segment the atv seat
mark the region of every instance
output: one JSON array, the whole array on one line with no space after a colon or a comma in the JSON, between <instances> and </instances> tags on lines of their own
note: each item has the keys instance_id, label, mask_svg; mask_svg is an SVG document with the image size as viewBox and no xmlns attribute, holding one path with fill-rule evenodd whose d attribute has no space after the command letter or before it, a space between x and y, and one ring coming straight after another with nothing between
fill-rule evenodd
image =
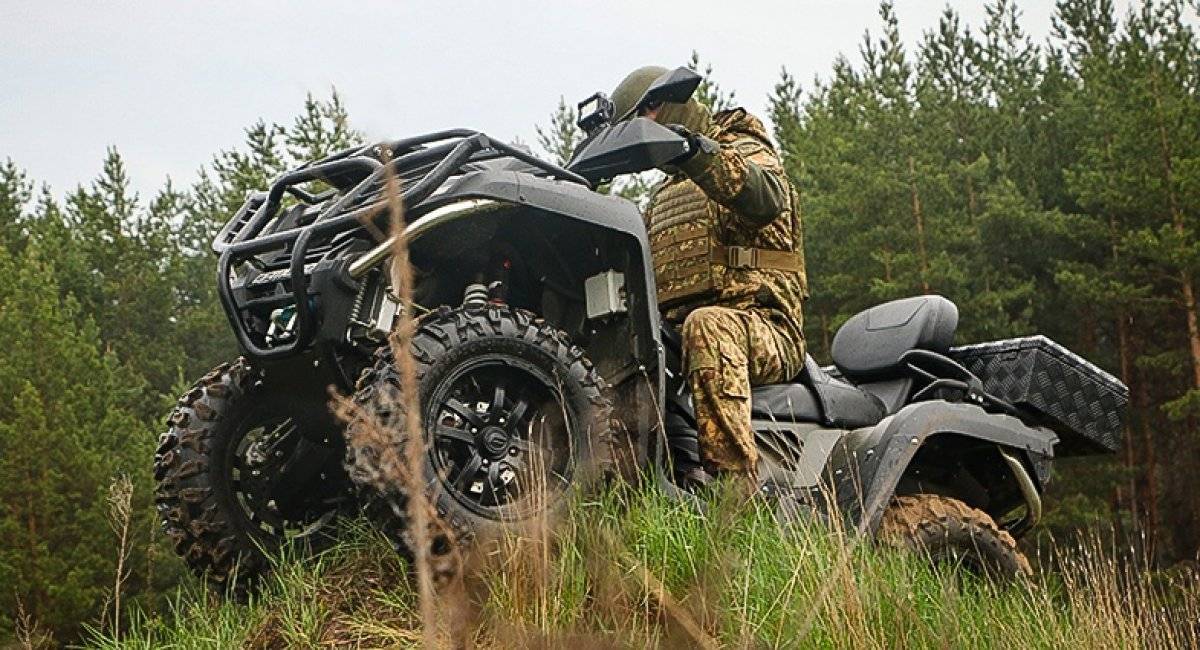
<instances>
[{"instance_id":1,"label":"atv seat","mask_svg":"<svg viewBox=\"0 0 1200 650\"><path fill-rule=\"evenodd\" d=\"M790 422L822 422L820 407L811 389L803 383L756 386L752 388L752 399L751 410L752 418Z\"/></svg>"},{"instance_id":2,"label":"atv seat","mask_svg":"<svg viewBox=\"0 0 1200 650\"><path fill-rule=\"evenodd\" d=\"M875 425L886 415L886 408L879 398L857 387L833 378L823 371L811 357L806 355L805 368L794 383L759 386L752 388L751 418L793 422L818 422L826 426L849 429Z\"/></svg>"},{"instance_id":3,"label":"atv seat","mask_svg":"<svg viewBox=\"0 0 1200 650\"><path fill-rule=\"evenodd\" d=\"M832 360L842 375L856 382L883 380L905 375L904 354L910 350L923 349L945 354L953 342L958 320L958 310L953 302L939 295L923 295L884 303L863 311L847 320L836 332L831 347Z\"/></svg>"},{"instance_id":4,"label":"atv seat","mask_svg":"<svg viewBox=\"0 0 1200 650\"><path fill-rule=\"evenodd\" d=\"M874 425L886 415L886 409L879 398L852 385L833 378L824 371L811 357L806 355L805 366L799 376L789 383L757 386L752 388L751 417L756 420L771 420L783 422L812 422L831 427L848 429ZM669 362L678 368L682 355L682 339L676 327L664 322L661 331Z\"/></svg>"}]
</instances>

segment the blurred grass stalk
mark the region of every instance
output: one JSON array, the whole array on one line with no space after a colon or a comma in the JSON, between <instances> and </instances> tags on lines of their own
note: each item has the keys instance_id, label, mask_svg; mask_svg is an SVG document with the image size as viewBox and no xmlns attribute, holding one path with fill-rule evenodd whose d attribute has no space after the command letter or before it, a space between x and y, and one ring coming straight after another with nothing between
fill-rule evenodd
<instances>
[{"instance_id":1,"label":"blurred grass stalk","mask_svg":"<svg viewBox=\"0 0 1200 650\"><path fill-rule=\"evenodd\" d=\"M128 562L131 550L130 545L130 528L132 523L134 486L131 478L126 474L114 478L109 486L106 501L108 508L107 514L108 522L117 540L113 588L107 599L101 613L101 627L105 626L105 620L111 614L111 633L114 638L121 638L121 622L123 586L129 574Z\"/></svg>"}]
</instances>

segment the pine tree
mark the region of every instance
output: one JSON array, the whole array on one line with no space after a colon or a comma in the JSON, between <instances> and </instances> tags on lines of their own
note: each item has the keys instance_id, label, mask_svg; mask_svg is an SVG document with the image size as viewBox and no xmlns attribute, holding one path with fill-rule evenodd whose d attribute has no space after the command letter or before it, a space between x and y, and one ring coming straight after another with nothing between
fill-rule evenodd
<instances>
[{"instance_id":1,"label":"pine tree","mask_svg":"<svg viewBox=\"0 0 1200 650\"><path fill-rule=\"evenodd\" d=\"M350 126L348 113L344 104L336 89L331 89L329 100L322 101L315 99L311 92L306 95L303 112L294 119L292 127L283 133L287 151L293 163L319 159L356 144L361 144L363 135Z\"/></svg>"},{"instance_id":2,"label":"pine tree","mask_svg":"<svg viewBox=\"0 0 1200 650\"><path fill-rule=\"evenodd\" d=\"M105 517L105 494L114 476L129 475L135 485L135 540L125 598L152 602L180 577L177 562L153 570L149 468L157 429L180 384L237 353L215 295L210 239L241 203L247 191L265 189L271 178L287 167L358 142L339 97L309 102L291 129L260 121L249 129L244 149L220 152L195 186L185 191L169 182L146 203L131 190L123 158L110 149L97 179L70 192L62 204L45 187L34 202L33 185L12 161L0 167L0 273L10 281L0 284L0 483L0 584L20 586L0 594L0 628L12 623L2 617L15 610L16 598L43 624L51 626L63 641L70 641L82 622L96 622L98 607L112 587L113 550Z\"/></svg>"},{"instance_id":3,"label":"pine tree","mask_svg":"<svg viewBox=\"0 0 1200 650\"><path fill-rule=\"evenodd\" d=\"M11 252L18 252L27 238L26 223L28 216L26 212L32 197L32 184L28 180L24 171L18 168L11 159L7 159L0 167L0 246Z\"/></svg>"},{"instance_id":4,"label":"pine tree","mask_svg":"<svg viewBox=\"0 0 1200 650\"><path fill-rule=\"evenodd\" d=\"M783 67L780 73L780 79L773 88L768 100L769 114L773 127L773 134L779 147L782 160L786 169L791 170L800 168L803 163L792 145L802 136L803 129L802 118L802 91L799 82ZM795 175L791 180L797 185L800 179Z\"/></svg>"},{"instance_id":5,"label":"pine tree","mask_svg":"<svg viewBox=\"0 0 1200 650\"><path fill-rule=\"evenodd\" d=\"M154 210L143 210L138 196L130 190L124 161L114 148L105 159L102 172L88 187L80 187L68 195L63 215L69 239L58 243L66 272L60 276L63 290L80 301L82 311L98 325L103 343L124 362L137 369L149 381L148 390L143 396L143 418L158 417L162 401L161 396L169 390L189 351L177 334L177 254L171 242L177 216L163 211L175 202L157 196Z\"/></svg>"},{"instance_id":6,"label":"pine tree","mask_svg":"<svg viewBox=\"0 0 1200 650\"><path fill-rule=\"evenodd\" d=\"M564 97L560 97L558 104L550 119L550 125L545 128L541 126L535 126L538 144L546 156L556 165L565 166L572 158L576 148L584 139L584 133L577 125L578 115L576 109L567 104Z\"/></svg>"},{"instance_id":7,"label":"pine tree","mask_svg":"<svg viewBox=\"0 0 1200 650\"><path fill-rule=\"evenodd\" d=\"M687 65L689 69L700 74L703 79L693 95L700 103L706 105L713 113L737 107L736 93L732 91L726 92L715 80L713 76L713 66L709 63L704 62L700 57L697 51L693 50Z\"/></svg>"},{"instance_id":8,"label":"pine tree","mask_svg":"<svg viewBox=\"0 0 1200 650\"><path fill-rule=\"evenodd\" d=\"M13 281L0 285L0 349L4 350L4 363L0 365L0 504L0 583L13 587L0 592L0 612L15 612L17 599L38 620L66 639L93 617L111 579L113 553L104 518L103 495L111 477L122 471L140 476L139 530L149 517L146 461L153 448L153 436L133 413L140 381L111 355L101 352L98 329L79 313L79 304L69 297L61 300L53 268L35 242L16 258L0 249L0 272Z\"/></svg>"}]
</instances>

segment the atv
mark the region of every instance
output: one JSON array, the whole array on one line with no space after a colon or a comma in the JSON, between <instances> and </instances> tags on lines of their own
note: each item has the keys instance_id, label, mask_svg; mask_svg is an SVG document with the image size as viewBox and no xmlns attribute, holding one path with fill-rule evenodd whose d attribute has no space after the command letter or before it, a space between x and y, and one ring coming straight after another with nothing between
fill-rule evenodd
<instances>
[{"instance_id":1,"label":"atv","mask_svg":"<svg viewBox=\"0 0 1200 650\"><path fill-rule=\"evenodd\" d=\"M418 417L424 437L423 487L453 542L490 534L557 509L569 492L601 479L651 480L673 494L687 495L699 458L695 421L680 370L680 336L660 316L646 231L637 205L596 190L609 179L658 167L688 152L688 140L646 118L612 122L612 103L599 93L580 104L580 125L588 135L568 166L556 166L474 130L452 130L349 149L280 175L265 192L252 193L216 237L218 294L243 356L208 373L178 401L155 455L156 502L166 533L192 570L239 593L266 573L266 555L288 542L317 548L329 540L339 515L366 508L400 546L408 545L404 484L379 484L379 437L352 435L369 421L393 430L392 444L405 445L402 423L414 413L397 398L401 382L388 338L402 321L416 325L408 344L415 366ZM1117 450L1128 390L1118 380L1042 336L953 348L958 311L941 296L917 296L873 307L845 322L832 341L832 367L807 360L803 372L788 383L753 388L752 407L764 492L841 521L862 536L919 547L932 555L1013 577L1030 571L1014 540L1038 523L1053 456ZM412 304L401 305L390 284L395 226L404 231L414 283ZM701 79L682 67L664 75L647 90L645 101L686 101ZM351 395L364 416L346 425L330 411L330 391ZM390 211L386 188L394 176L402 189L403 216Z\"/></svg>"}]
</instances>

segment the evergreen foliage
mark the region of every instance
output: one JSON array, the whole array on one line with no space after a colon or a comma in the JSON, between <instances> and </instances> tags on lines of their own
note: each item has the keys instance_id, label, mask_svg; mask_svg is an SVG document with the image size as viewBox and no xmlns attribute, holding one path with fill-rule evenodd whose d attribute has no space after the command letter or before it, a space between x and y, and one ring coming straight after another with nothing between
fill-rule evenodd
<instances>
[{"instance_id":1,"label":"evergreen foliage","mask_svg":"<svg viewBox=\"0 0 1200 650\"><path fill-rule=\"evenodd\" d=\"M550 161L560 166L566 166L573 156L576 148L583 140L585 133L577 126L578 116L577 110L566 103L565 98L560 96L559 102L557 107L551 116L549 127L536 126L535 128L539 145Z\"/></svg>"},{"instance_id":2,"label":"evergreen foliage","mask_svg":"<svg viewBox=\"0 0 1200 650\"><path fill-rule=\"evenodd\" d=\"M0 249L0 271L9 281L0 286L0 345L5 351L0 370L0 503L5 504L0 519L0 584L15 586L0 593L0 616L16 613L18 598L25 611L60 634L78 631L80 624L93 618L110 582L115 555L102 503L112 476L127 473L146 479L145 460L153 451L153 434L136 414L138 397L145 381L119 362L115 354L101 350L99 329L71 296L60 300L54 266L34 243L18 256ZM140 532L150 531L152 513L149 505L148 481L141 480L136 528ZM140 570L134 580L146 579Z\"/></svg>"},{"instance_id":3,"label":"evergreen foliage","mask_svg":"<svg viewBox=\"0 0 1200 650\"><path fill-rule=\"evenodd\" d=\"M0 274L7 280L0 284L0 585L0 641L10 634L18 611L23 611L63 642L75 638L84 623L100 621L112 594L118 550L108 519L108 487L117 477L128 476L134 485L132 531L123 598L154 612L182 577L182 568L162 538L152 504L150 466L163 418L183 385L237 353L215 294L210 242L249 191L263 189L274 175L303 161L321 157L360 141L336 92L327 101L307 97L302 113L289 128L260 121L247 130L244 147L218 153L193 187L182 189L169 181L148 203L132 192L124 161L116 149L110 149L95 180L70 191L60 203L45 189L40 193L13 160L0 165Z\"/></svg>"},{"instance_id":4,"label":"evergreen foliage","mask_svg":"<svg viewBox=\"0 0 1200 650\"><path fill-rule=\"evenodd\" d=\"M785 69L768 106L789 173L802 191L812 299L806 305L809 350L826 361L832 334L847 317L875 302L918 293L938 292L959 303L961 343L1042 332L1113 371L1132 388L1133 406L1126 447L1118 461L1093 458L1063 462L1049 502L1065 504L1050 513L1051 532L1068 533L1084 521L1108 520L1127 533L1149 530L1153 551L1164 561L1196 557L1200 503L1182 478L1200 471L1195 427L1200 381L1200 331L1195 294L1197 190L1200 112L1194 8L1176 0L1142 3L1120 17L1109 0L1060 0L1051 41L1037 45L1022 30L1012 0L994 0L976 30L964 25L950 8L911 52L900 39L896 8L889 1L881 4L882 29L865 37L857 61L840 57L829 75L815 80L807 94Z\"/></svg>"}]
</instances>

